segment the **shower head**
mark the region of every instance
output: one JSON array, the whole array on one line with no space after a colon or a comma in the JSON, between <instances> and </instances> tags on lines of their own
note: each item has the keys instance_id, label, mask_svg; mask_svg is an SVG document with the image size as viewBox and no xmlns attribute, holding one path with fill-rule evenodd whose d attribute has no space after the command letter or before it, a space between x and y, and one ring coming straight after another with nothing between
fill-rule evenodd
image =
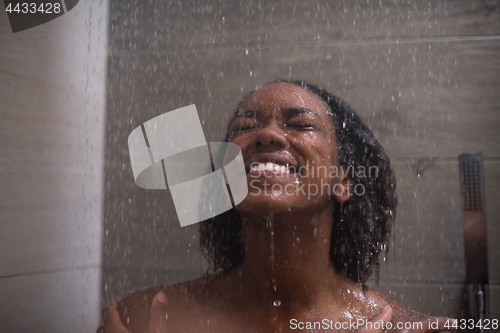
<instances>
[{"instance_id":1,"label":"shower head","mask_svg":"<svg viewBox=\"0 0 500 333\"><path fill-rule=\"evenodd\" d=\"M465 258L466 264L466 283L488 283L487 251L486 230L485 199L484 182L483 159L481 152L459 153L459 165L461 196L464 237Z\"/></svg>"},{"instance_id":2,"label":"shower head","mask_svg":"<svg viewBox=\"0 0 500 333\"><path fill-rule=\"evenodd\" d=\"M488 271L487 248L485 202L483 156L481 152L468 152L459 154L459 166L461 197L463 227L466 274L467 295L471 316L477 319L481 319L489 313L488 290Z\"/></svg>"}]
</instances>

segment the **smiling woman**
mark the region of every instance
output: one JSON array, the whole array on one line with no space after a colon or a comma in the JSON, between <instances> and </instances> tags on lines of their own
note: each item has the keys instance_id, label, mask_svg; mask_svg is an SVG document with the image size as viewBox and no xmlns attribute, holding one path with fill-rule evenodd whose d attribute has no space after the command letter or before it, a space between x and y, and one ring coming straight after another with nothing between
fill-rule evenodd
<instances>
[{"instance_id":1,"label":"smiling woman","mask_svg":"<svg viewBox=\"0 0 500 333\"><path fill-rule=\"evenodd\" d=\"M377 268L379 254L386 249L397 203L395 192L396 183L389 159L368 128L352 110L328 92L303 81L278 81L252 92L241 101L231 122L227 140L238 145L243 154L249 187L248 196L233 210L200 224L201 246L211 265L211 271L201 279L173 285L155 287L131 294L119 302L114 301L104 311L104 326L99 330L109 332L281 332L297 329L321 331L376 332L390 331L425 332L444 331L452 322L444 318L436 318L410 310L366 287L364 283ZM355 172L361 169L375 168L376 172ZM401 323L417 324L409 328Z\"/></svg>"}]
</instances>

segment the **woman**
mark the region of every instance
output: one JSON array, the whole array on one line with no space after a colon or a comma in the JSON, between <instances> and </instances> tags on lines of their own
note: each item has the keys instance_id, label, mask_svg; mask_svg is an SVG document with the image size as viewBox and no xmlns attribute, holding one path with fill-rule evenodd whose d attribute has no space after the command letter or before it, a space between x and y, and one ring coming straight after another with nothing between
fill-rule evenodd
<instances>
[{"instance_id":1,"label":"woman","mask_svg":"<svg viewBox=\"0 0 500 333\"><path fill-rule=\"evenodd\" d=\"M200 224L201 244L205 254L212 265L213 273L200 279L174 285L151 288L131 294L119 302L113 300L103 313L105 325L99 330L109 332L255 332L324 331L369 332L398 331L429 332L445 331L452 323L452 319L431 317L405 308L364 285L369 276L377 270L379 253L386 248L397 203L395 192L396 183L389 159L370 131L349 107L324 90L303 81L277 81L249 94L238 106L229 128L228 141L240 146L246 166L249 194L236 210ZM398 323L416 323L410 330ZM381 322L391 322L391 326L381 326Z\"/></svg>"}]
</instances>

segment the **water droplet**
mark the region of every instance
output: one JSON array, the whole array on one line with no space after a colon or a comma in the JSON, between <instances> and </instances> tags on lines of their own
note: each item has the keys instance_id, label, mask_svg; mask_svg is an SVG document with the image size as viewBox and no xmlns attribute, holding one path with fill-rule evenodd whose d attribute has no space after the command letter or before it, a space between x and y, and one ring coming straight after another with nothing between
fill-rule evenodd
<instances>
[{"instance_id":1,"label":"water droplet","mask_svg":"<svg viewBox=\"0 0 500 333\"><path fill-rule=\"evenodd\" d=\"M273 304L275 307L279 307L281 305L281 301L279 300L275 300L273 303Z\"/></svg>"}]
</instances>

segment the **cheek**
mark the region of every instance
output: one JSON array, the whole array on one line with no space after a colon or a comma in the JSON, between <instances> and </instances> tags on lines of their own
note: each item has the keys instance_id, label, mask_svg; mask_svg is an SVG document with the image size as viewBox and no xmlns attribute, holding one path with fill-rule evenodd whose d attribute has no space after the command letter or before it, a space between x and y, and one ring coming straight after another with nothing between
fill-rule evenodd
<instances>
[{"instance_id":1,"label":"cheek","mask_svg":"<svg viewBox=\"0 0 500 333\"><path fill-rule=\"evenodd\" d=\"M291 143L304 158L324 166L329 165L333 165L336 160L336 153L335 142L328 137L328 136L316 133L304 133L303 135L296 137L291 140Z\"/></svg>"},{"instance_id":2,"label":"cheek","mask_svg":"<svg viewBox=\"0 0 500 333\"><path fill-rule=\"evenodd\" d=\"M338 175L342 175L339 165L338 167L336 148L333 143L329 144L314 142L308 142L300 147L302 147L300 153L304 160L303 161L307 166L308 173L307 174L308 182L319 184L329 184L332 188L341 181Z\"/></svg>"},{"instance_id":3,"label":"cheek","mask_svg":"<svg viewBox=\"0 0 500 333\"><path fill-rule=\"evenodd\" d=\"M228 142L238 145L243 152L245 145L246 147L246 142L249 140L245 140L244 135L240 135L229 139Z\"/></svg>"}]
</instances>

